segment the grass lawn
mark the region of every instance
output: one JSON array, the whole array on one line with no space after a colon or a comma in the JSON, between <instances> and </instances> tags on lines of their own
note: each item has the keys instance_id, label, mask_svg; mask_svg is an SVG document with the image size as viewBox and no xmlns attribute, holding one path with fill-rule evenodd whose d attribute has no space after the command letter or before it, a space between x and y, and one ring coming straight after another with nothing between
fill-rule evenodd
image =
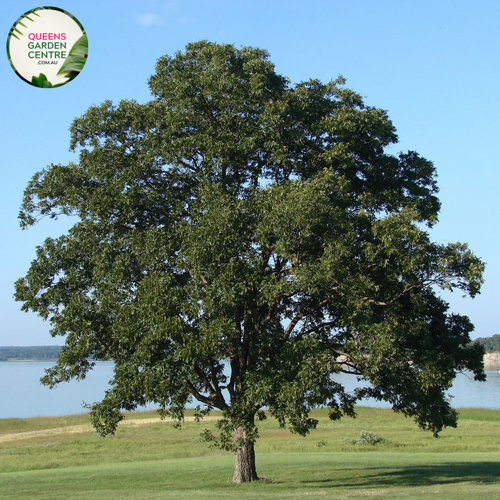
<instances>
[{"instance_id":1,"label":"grass lawn","mask_svg":"<svg viewBox=\"0 0 500 500\"><path fill-rule=\"evenodd\" d=\"M314 412L321 424L305 439L280 428L272 418L259 423L260 437L256 449L258 474L267 480L249 484L235 485L231 484L234 462L231 454L210 448L198 438L204 428L213 428L214 422L187 422L179 432L166 422L120 427L115 436L102 439L86 428L74 433L62 432L88 423L88 416L0 420L0 496L1 500L20 499L190 499L313 499L336 498L355 499L380 498L437 499L500 499L500 411L477 409L462 410L458 429L446 429L438 440L417 428L413 422L386 410L360 407L357 418L331 422L324 411ZM374 445L355 443L363 429L383 439ZM153 418L156 414L149 412L130 415L130 418Z\"/></svg>"}]
</instances>

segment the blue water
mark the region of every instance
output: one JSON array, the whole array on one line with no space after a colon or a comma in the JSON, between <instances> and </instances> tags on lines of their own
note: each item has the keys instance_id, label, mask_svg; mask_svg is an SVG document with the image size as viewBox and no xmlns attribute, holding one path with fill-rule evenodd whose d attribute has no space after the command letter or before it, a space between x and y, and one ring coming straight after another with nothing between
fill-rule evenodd
<instances>
[{"instance_id":1,"label":"blue water","mask_svg":"<svg viewBox=\"0 0 500 500\"><path fill-rule=\"evenodd\" d=\"M84 381L76 382L62 383L52 390L40 384L39 380L44 374L44 370L53 364L45 362L0 362L0 418L25 418L37 416L56 416L82 413L87 411L83 406L84 402L89 404L101 400L113 375L113 366L112 362L98 363ZM487 381L483 383L472 381L472 378L462 374L458 375L450 392L454 397L451 404L456 408L467 407L480 407L500 409L500 372L496 369L487 371ZM348 390L352 390L356 385L355 377L341 374L337 380L345 385ZM370 400L359 403L368 406L388 407L388 404Z\"/></svg>"}]
</instances>

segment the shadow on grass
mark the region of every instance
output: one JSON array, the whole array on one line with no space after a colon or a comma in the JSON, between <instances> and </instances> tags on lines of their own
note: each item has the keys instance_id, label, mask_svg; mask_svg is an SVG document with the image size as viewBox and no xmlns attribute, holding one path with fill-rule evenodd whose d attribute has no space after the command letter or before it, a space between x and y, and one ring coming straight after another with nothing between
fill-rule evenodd
<instances>
[{"instance_id":1,"label":"shadow on grass","mask_svg":"<svg viewBox=\"0 0 500 500\"><path fill-rule=\"evenodd\" d=\"M494 462L459 462L430 465L422 465L399 467L382 466L378 467L362 467L356 470L347 468L339 469L332 479L320 480L302 481L303 484L323 488L338 487L340 481L344 487L380 487L397 485L401 487L414 487L461 483L467 482L479 484L500 483L500 463Z\"/></svg>"}]
</instances>

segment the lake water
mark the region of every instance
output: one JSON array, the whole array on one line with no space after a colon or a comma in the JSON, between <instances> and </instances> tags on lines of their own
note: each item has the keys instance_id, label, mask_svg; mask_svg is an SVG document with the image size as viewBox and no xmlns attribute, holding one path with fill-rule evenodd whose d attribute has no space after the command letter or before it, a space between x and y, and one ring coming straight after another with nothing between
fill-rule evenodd
<instances>
[{"instance_id":1,"label":"lake water","mask_svg":"<svg viewBox=\"0 0 500 500\"><path fill-rule=\"evenodd\" d=\"M61 383L54 390L40 384L39 380L44 374L44 370L53 364L45 362L0 362L0 418L25 418L37 416L57 416L82 413L88 411L83 407L83 403L91 403L101 400L113 374L113 362L99 362L84 381L78 382ZM469 407L480 407L496 409L500 409L500 366L490 366L486 368L487 381L483 383L473 381L471 377L462 374L458 375L450 392L454 397L451 404L456 408ZM348 390L352 390L356 385L355 377L341 374L336 380L344 384ZM387 404L372 400L365 400L359 404L367 406L388 407Z\"/></svg>"}]
</instances>

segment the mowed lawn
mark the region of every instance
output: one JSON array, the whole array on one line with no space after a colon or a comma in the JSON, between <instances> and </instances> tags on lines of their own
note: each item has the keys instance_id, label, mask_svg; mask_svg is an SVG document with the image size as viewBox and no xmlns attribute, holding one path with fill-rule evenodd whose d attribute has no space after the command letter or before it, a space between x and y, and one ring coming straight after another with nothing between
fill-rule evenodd
<instances>
[{"instance_id":1,"label":"mowed lawn","mask_svg":"<svg viewBox=\"0 0 500 500\"><path fill-rule=\"evenodd\" d=\"M264 480L254 483L234 486L231 481L234 463L231 453L211 448L199 438L205 428L213 429L215 421L186 422L180 430L174 429L169 421L120 426L115 436L100 439L88 426L88 416L0 420L0 499L9 499L206 499L320 499L329 498L348 499L387 498L430 499L500 499L500 411L480 409L461 409L458 429L446 429L437 440L410 421L388 410L360 407L357 418L333 422L328 419L326 411L319 410L313 413L320 422L317 429L304 438L279 428L272 418L259 423L260 437L256 449L258 474ZM373 438L382 438L375 444L356 442L363 430ZM156 418L154 411L128 415L127 420Z\"/></svg>"}]
</instances>

